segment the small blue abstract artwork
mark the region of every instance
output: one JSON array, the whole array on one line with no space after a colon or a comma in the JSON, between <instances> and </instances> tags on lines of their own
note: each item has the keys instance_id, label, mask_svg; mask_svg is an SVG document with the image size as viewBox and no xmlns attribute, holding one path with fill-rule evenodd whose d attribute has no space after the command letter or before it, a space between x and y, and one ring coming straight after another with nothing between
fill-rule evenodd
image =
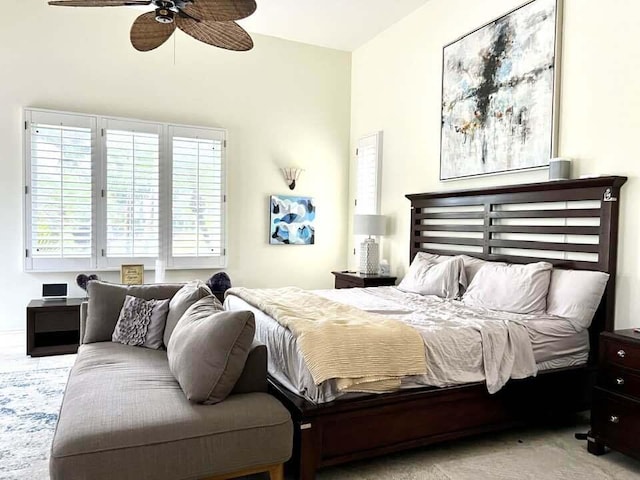
<instances>
[{"instance_id":1,"label":"small blue abstract artwork","mask_svg":"<svg viewBox=\"0 0 640 480\"><path fill-rule=\"evenodd\" d=\"M311 245L315 244L315 229L314 224L316 213L316 208L314 199L309 197L289 196L274 196L270 196L270 244L277 245Z\"/></svg>"}]
</instances>

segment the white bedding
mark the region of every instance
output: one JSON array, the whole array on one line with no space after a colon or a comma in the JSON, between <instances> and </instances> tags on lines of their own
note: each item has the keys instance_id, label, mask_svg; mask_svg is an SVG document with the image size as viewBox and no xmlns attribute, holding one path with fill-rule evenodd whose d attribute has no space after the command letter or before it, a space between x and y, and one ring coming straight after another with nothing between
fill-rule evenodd
<instances>
[{"instance_id":1,"label":"white bedding","mask_svg":"<svg viewBox=\"0 0 640 480\"><path fill-rule=\"evenodd\" d=\"M510 378L521 378L534 375L538 369L557 368L586 363L589 351L588 331L577 332L569 322L560 318L537 315L520 315L468 307L459 302L402 292L394 287L328 290L313 292L324 297L369 311L387 315L410 324L420 332L425 341L428 375L403 378L401 388L413 388L427 386L445 386L486 381L490 391L496 391ZM296 339L288 330L266 315L237 297L229 295L224 306L230 310L252 310L256 318L256 338L267 345L269 350L269 373L292 391L316 403L328 402L344 396L338 392L334 382L330 380L316 386L297 349ZM483 348L483 338L485 345L491 345L491 349ZM525 355L533 358L512 358ZM521 366L514 370L514 363Z\"/></svg>"}]
</instances>

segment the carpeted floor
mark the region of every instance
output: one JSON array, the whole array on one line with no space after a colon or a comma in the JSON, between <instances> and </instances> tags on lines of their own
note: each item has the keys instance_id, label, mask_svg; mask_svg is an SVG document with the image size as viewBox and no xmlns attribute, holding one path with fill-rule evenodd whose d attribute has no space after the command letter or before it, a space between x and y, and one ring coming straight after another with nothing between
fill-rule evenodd
<instances>
[{"instance_id":1,"label":"carpeted floor","mask_svg":"<svg viewBox=\"0 0 640 480\"><path fill-rule=\"evenodd\" d=\"M573 433L588 430L587 417L580 417L575 424L559 427L533 428L483 436L393 455L374 460L353 463L319 471L318 480L508 480L520 479L543 480L623 480L640 479L640 462L614 452L601 457L588 455L585 442L574 440ZM47 480L49 448L70 365L72 359L39 359L24 359L15 362L17 370L12 372L6 357L1 359L0 380L0 480Z\"/></svg>"}]
</instances>

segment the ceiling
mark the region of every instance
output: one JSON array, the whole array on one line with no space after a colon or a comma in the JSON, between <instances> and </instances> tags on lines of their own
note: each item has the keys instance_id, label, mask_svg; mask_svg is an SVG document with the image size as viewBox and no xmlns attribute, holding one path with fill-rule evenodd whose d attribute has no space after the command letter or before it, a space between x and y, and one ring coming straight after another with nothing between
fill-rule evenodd
<instances>
[{"instance_id":1,"label":"ceiling","mask_svg":"<svg viewBox=\"0 0 640 480\"><path fill-rule=\"evenodd\" d=\"M257 0L258 10L250 17L238 22L250 32L347 51L353 51L383 31L427 2L429 0Z\"/></svg>"}]
</instances>

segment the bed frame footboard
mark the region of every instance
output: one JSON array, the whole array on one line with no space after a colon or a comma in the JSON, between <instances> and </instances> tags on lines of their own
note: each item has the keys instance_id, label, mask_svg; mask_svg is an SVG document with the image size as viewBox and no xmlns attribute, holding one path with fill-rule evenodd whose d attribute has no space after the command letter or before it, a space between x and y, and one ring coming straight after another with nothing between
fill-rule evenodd
<instances>
[{"instance_id":1,"label":"bed frame footboard","mask_svg":"<svg viewBox=\"0 0 640 480\"><path fill-rule=\"evenodd\" d=\"M542 373L536 378L512 381L496 395L489 395L484 384L476 384L445 388L427 388L316 405L290 392L274 379L270 379L272 393L282 401L291 412L295 426L294 454L287 468L298 480L314 480L317 469L445 441L547 420L568 418L573 413L589 409L591 388L595 381L595 369L590 367L577 367Z\"/></svg>"}]
</instances>

